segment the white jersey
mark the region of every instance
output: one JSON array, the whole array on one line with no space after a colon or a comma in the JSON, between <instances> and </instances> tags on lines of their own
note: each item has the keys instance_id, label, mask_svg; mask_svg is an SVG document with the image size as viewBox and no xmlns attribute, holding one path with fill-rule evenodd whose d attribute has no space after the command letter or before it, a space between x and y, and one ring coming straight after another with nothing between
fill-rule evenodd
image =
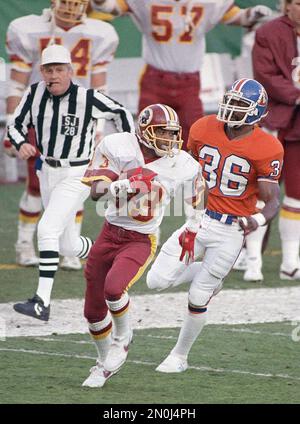
<instances>
[{"instance_id":1,"label":"white jersey","mask_svg":"<svg viewBox=\"0 0 300 424\"><path fill-rule=\"evenodd\" d=\"M171 0L123 0L137 25L143 34L143 57L146 63L151 65L157 69L174 72L195 72L199 71L202 65L205 51L205 34L218 24L228 11L228 18L232 18L233 14L237 12L238 8L229 12L233 5L233 0L181 0L177 1ZM188 25L190 21L193 25Z\"/></svg>"},{"instance_id":2,"label":"white jersey","mask_svg":"<svg viewBox=\"0 0 300 424\"><path fill-rule=\"evenodd\" d=\"M153 181L151 193L134 195L124 199L108 201L108 207L105 212L105 216L108 222L125 229L147 234L155 233L162 221L166 208L180 187L182 187L184 198L190 199L197 197L199 186L197 182L201 177L201 166L187 152L181 151L172 158L165 156L146 164L136 135L128 133L122 133L106 136L97 147L92 164L87 171L82 181L89 184L97 180L111 181L120 178L126 178L126 172L137 167L148 168L157 174Z\"/></svg>"},{"instance_id":3,"label":"white jersey","mask_svg":"<svg viewBox=\"0 0 300 424\"><path fill-rule=\"evenodd\" d=\"M74 70L73 82L86 88L91 88L91 76L97 73L106 71L107 64L112 61L116 49L119 41L118 36L113 26L105 22L94 19L86 18L83 23L75 26L66 31L54 25L50 10L46 9L42 15L30 15L15 19L10 24L7 31L7 50L13 69L22 72L31 72L29 84L35 83L41 80L40 68L40 58L42 50L47 47L50 41L55 43L64 45L71 53Z\"/></svg>"}]
</instances>

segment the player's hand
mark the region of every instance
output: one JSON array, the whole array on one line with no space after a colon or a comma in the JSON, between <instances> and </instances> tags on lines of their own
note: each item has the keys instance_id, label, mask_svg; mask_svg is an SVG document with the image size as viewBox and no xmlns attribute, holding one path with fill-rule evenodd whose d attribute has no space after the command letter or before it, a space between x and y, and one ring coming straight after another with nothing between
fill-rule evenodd
<instances>
[{"instance_id":1,"label":"player's hand","mask_svg":"<svg viewBox=\"0 0 300 424\"><path fill-rule=\"evenodd\" d=\"M4 152L7 156L12 157L17 157L17 151L15 147L11 144L10 140L5 138L3 142Z\"/></svg>"},{"instance_id":2,"label":"player's hand","mask_svg":"<svg viewBox=\"0 0 300 424\"><path fill-rule=\"evenodd\" d=\"M238 220L240 221L238 221L241 228L241 231L244 231L244 235L246 236L257 229L259 225L257 221L251 216L246 216L248 217L243 217Z\"/></svg>"},{"instance_id":3,"label":"player's hand","mask_svg":"<svg viewBox=\"0 0 300 424\"><path fill-rule=\"evenodd\" d=\"M180 257L180 261L184 261L186 265L188 265L194 261L194 248L195 240L197 233L191 231L187 229L186 229L180 234L179 239L179 243L182 248L181 254Z\"/></svg>"},{"instance_id":4,"label":"player's hand","mask_svg":"<svg viewBox=\"0 0 300 424\"><path fill-rule=\"evenodd\" d=\"M18 152L18 157L19 155L20 159L26 160L30 158L31 157L36 155L36 148L32 145L29 143L25 143L23 144L22 144Z\"/></svg>"},{"instance_id":5,"label":"player's hand","mask_svg":"<svg viewBox=\"0 0 300 424\"><path fill-rule=\"evenodd\" d=\"M269 7L262 5L258 5L253 7L249 9L249 15L248 19L250 24L253 25L262 20L265 18L272 16L272 11Z\"/></svg>"}]
</instances>

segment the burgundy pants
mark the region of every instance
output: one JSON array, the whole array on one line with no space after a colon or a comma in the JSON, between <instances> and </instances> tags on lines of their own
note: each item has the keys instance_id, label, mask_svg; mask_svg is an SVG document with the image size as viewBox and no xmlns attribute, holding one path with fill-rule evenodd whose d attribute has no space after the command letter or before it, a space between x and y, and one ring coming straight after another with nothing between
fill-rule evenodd
<instances>
[{"instance_id":1,"label":"burgundy pants","mask_svg":"<svg viewBox=\"0 0 300 424\"><path fill-rule=\"evenodd\" d=\"M191 73L180 73L161 71L148 65L141 79L140 86L139 112L143 109L151 104L158 103L162 103L171 107L177 112L183 132L183 141L184 139L183 149L186 150L188 135L190 127L195 121L203 116L203 106L200 97L200 77L199 72Z\"/></svg>"},{"instance_id":2,"label":"burgundy pants","mask_svg":"<svg viewBox=\"0 0 300 424\"><path fill-rule=\"evenodd\" d=\"M106 221L100 233L89 254L85 269L85 275L87 284L86 288L84 314L89 322L99 322L106 316L107 310L106 299L112 301L117 300L140 278L153 257L156 249L156 241L154 236L126 230L122 228L110 224Z\"/></svg>"}]
</instances>

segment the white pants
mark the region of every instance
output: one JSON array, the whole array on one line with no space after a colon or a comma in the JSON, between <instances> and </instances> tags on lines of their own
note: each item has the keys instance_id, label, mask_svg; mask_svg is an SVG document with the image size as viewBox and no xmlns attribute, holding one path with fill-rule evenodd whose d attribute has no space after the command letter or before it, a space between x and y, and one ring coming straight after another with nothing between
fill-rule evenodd
<instances>
[{"instance_id":1,"label":"white pants","mask_svg":"<svg viewBox=\"0 0 300 424\"><path fill-rule=\"evenodd\" d=\"M80 166L54 168L43 162L42 169L36 172L39 178L41 194L44 212L38 225L38 245L39 251L56 251L65 256L77 256L82 249L82 243L76 230L75 221L75 215L81 204L86 200L89 195L90 191L89 187L80 182L88 165Z\"/></svg>"},{"instance_id":2,"label":"white pants","mask_svg":"<svg viewBox=\"0 0 300 424\"><path fill-rule=\"evenodd\" d=\"M244 238L243 233L237 223L230 225L224 224L204 214L201 228L199 230L195 242L195 258L200 258L201 262L191 282L189 293L189 301L194 305L199 306L203 306L207 304L211 297L221 289L223 281L232 268L238 256L243 244ZM153 288L159 290L178 285L178 282L184 282L184 274L188 275L188 266L179 260L182 248L179 244L178 238L184 229L186 224L179 229L164 243L159 254L147 275L147 284L149 288Z\"/></svg>"}]
</instances>

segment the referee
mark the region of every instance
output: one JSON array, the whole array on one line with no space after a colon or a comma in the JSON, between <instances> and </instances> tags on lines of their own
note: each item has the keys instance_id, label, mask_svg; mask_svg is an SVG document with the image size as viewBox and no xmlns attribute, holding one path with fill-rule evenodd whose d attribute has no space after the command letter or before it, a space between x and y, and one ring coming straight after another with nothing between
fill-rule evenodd
<instances>
[{"instance_id":1,"label":"referee","mask_svg":"<svg viewBox=\"0 0 300 424\"><path fill-rule=\"evenodd\" d=\"M41 60L41 70L43 81L32 85L28 88L8 125L8 137L17 150L20 158L25 160L35 155L37 149L26 141L29 126L36 131L37 147L40 157L37 161L37 174L39 178L44 212L38 226L38 246L40 258L38 288L33 298L24 303L14 304L15 311L45 321L49 319L51 293L59 261L59 254L86 258L92 245L91 239L77 235L75 224L75 215L78 208L89 196L89 188L80 182L93 153L95 126L98 119L113 119L119 132L135 132L132 114L118 103L93 89L86 89L72 83L73 72L70 53L67 49L59 45L53 45L43 50Z\"/></svg>"}]
</instances>

